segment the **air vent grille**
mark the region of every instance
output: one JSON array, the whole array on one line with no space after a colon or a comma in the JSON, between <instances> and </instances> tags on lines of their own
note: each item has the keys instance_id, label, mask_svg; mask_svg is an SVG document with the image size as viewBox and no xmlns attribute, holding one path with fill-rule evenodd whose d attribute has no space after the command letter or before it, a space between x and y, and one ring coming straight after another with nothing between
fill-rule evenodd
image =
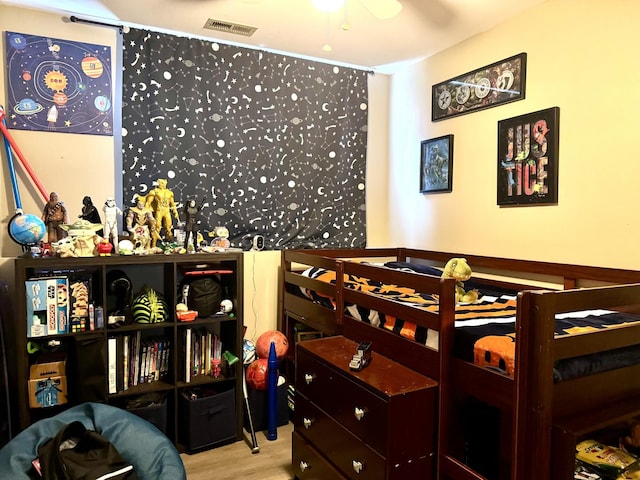
<instances>
[{"instance_id":1,"label":"air vent grille","mask_svg":"<svg viewBox=\"0 0 640 480\"><path fill-rule=\"evenodd\" d=\"M252 26L234 23L226 21L214 19L209 18L205 23L204 28L222 32L240 35L249 37L253 35L257 28Z\"/></svg>"}]
</instances>

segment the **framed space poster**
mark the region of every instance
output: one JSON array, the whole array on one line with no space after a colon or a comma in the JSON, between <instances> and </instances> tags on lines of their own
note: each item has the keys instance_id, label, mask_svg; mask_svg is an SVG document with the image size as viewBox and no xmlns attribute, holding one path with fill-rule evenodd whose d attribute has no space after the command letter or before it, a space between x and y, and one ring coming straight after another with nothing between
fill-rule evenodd
<instances>
[{"instance_id":1,"label":"framed space poster","mask_svg":"<svg viewBox=\"0 0 640 480\"><path fill-rule=\"evenodd\" d=\"M455 116L493 107L525 98L526 76L526 52L514 56L477 69L432 86L432 121L438 121Z\"/></svg>"},{"instance_id":2,"label":"framed space poster","mask_svg":"<svg viewBox=\"0 0 640 480\"><path fill-rule=\"evenodd\" d=\"M453 134L422 141L420 152L420 193L445 192L452 192L453 150Z\"/></svg>"},{"instance_id":3,"label":"framed space poster","mask_svg":"<svg viewBox=\"0 0 640 480\"><path fill-rule=\"evenodd\" d=\"M556 204L558 200L558 162L559 140L559 107L553 107L548 109L515 117L498 122L497 200L498 205Z\"/></svg>"},{"instance_id":4,"label":"framed space poster","mask_svg":"<svg viewBox=\"0 0 640 480\"><path fill-rule=\"evenodd\" d=\"M5 32L5 46L8 92L8 103L5 107L7 126L13 129L50 131L58 132L103 135L113 135L111 47L14 32Z\"/></svg>"}]
</instances>

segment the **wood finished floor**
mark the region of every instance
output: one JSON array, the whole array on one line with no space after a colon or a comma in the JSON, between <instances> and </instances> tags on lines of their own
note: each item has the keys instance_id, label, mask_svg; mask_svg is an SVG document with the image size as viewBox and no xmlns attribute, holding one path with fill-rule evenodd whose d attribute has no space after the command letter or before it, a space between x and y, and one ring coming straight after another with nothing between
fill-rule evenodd
<instances>
[{"instance_id":1,"label":"wood finished floor","mask_svg":"<svg viewBox=\"0 0 640 480\"><path fill-rule=\"evenodd\" d=\"M186 469L188 480L259 480L292 480L294 476L291 464L291 434L293 430L293 423L287 425L278 427L278 439L271 441L267 440L265 432L257 432L256 436L260 450L259 453L252 453L251 448L248 443L241 441L228 445L194 454L180 454Z\"/></svg>"}]
</instances>

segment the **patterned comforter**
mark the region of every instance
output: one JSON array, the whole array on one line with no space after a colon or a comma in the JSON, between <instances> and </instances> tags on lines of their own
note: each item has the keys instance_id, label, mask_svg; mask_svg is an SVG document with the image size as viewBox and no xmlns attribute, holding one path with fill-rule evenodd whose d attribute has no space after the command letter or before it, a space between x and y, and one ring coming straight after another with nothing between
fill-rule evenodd
<instances>
[{"instance_id":1,"label":"patterned comforter","mask_svg":"<svg viewBox=\"0 0 640 480\"><path fill-rule=\"evenodd\" d=\"M455 319L456 330L454 352L456 356L485 367L492 368L511 376L514 372L515 352L516 291L497 291L478 282L470 281L465 283L465 289L477 288L480 294L478 301L472 304L461 303L456 306ZM556 365L555 377L558 381L613 368L619 364L640 363L640 348L630 347L588 356L564 360ZM640 320L640 316L606 310L589 310L556 315L555 337L614 327ZM391 331L397 334L435 349L438 349L438 332L358 305L346 305L345 310L351 317ZM345 287L377 295L430 311L438 311L438 296L417 292L410 288L401 287L358 277L345 275L344 279ZM435 268L401 262L389 262L387 267L440 276L441 271ZM303 273L308 277L335 284L335 272L317 268L310 268ZM307 298L331 308L335 308L335 299L303 288L301 292Z\"/></svg>"}]
</instances>

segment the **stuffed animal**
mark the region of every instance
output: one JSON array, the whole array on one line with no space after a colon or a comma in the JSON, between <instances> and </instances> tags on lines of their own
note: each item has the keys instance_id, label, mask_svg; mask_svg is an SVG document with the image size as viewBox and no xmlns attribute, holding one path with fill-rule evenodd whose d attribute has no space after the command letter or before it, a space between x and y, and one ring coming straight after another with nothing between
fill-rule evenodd
<instances>
[{"instance_id":1,"label":"stuffed animal","mask_svg":"<svg viewBox=\"0 0 640 480\"><path fill-rule=\"evenodd\" d=\"M456 281L456 303L462 302L467 303L473 303L477 301L478 297L478 291L476 290L465 292L463 282L469 279L472 275L472 271L465 258L451 258L446 264L442 274L442 278L454 278Z\"/></svg>"}]
</instances>

